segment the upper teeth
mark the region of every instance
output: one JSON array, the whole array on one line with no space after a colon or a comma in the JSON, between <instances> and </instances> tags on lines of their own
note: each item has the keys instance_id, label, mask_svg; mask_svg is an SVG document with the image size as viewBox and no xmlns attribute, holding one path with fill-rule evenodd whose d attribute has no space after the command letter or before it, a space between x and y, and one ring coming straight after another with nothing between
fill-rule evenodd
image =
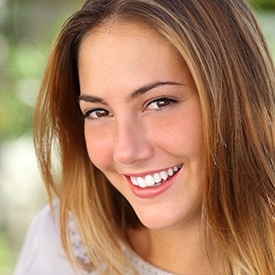
<instances>
[{"instance_id":1,"label":"upper teeth","mask_svg":"<svg viewBox=\"0 0 275 275\"><path fill-rule=\"evenodd\" d=\"M165 182L168 178L168 177L172 177L182 166L183 165L179 165L168 169L168 170L161 171L153 174L147 175L144 177L130 177L132 184L138 186L142 188L150 187L156 184L158 185L161 183Z\"/></svg>"}]
</instances>

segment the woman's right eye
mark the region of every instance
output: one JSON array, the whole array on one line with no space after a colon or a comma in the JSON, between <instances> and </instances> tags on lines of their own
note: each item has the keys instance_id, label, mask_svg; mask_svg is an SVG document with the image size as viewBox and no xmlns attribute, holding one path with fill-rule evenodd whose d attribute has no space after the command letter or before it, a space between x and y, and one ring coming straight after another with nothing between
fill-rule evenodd
<instances>
[{"instance_id":1,"label":"woman's right eye","mask_svg":"<svg viewBox=\"0 0 275 275\"><path fill-rule=\"evenodd\" d=\"M108 111L104 109L91 109L93 110L89 110L84 113L83 118L86 119L86 118L89 119L94 120L98 119L112 116L111 112Z\"/></svg>"}]
</instances>

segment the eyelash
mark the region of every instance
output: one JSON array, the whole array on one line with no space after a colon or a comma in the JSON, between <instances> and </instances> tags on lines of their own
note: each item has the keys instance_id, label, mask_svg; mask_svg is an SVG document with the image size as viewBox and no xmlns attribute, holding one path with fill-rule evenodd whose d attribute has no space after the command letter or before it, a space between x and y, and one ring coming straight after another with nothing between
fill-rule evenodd
<instances>
[{"instance_id":1,"label":"eyelash","mask_svg":"<svg viewBox=\"0 0 275 275\"><path fill-rule=\"evenodd\" d=\"M85 112L82 117L84 119L96 120L97 119L107 117L105 116L99 116L94 118L92 117L91 116L92 113L96 113L94 114L98 113L97 116L99 113L100 112L105 112L109 114L107 115L108 117L110 113L111 114L110 112L106 110L101 108L96 108L98 109L92 109Z\"/></svg>"},{"instance_id":2,"label":"eyelash","mask_svg":"<svg viewBox=\"0 0 275 275\"><path fill-rule=\"evenodd\" d=\"M151 101L147 104L146 103L145 109L156 110L161 110L173 104L177 103L177 100L166 97L160 97L162 98L158 98ZM87 111L83 114L82 119L86 119L95 120L102 118L109 117L111 113L111 112L101 108L96 108L98 109L92 109ZM98 116L99 112L107 113L107 115L102 116ZM91 117L91 114L95 113L94 114L98 113L97 114L97 117ZM159 106L156 104L161 104L159 103L165 104L163 106ZM153 103L156 106L152 107Z\"/></svg>"},{"instance_id":3,"label":"eyelash","mask_svg":"<svg viewBox=\"0 0 275 275\"><path fill-rule=\"evenodd\" d=\"M149 106L153 104L157 105L157 104L162 102L163 103L164 101L164 106L157 106L157 108L152 108L153 110L157 109L155 110L161 110L171 105L172 104L178 103L177 102L177 100L171 98L165 97L160 97L162 98L158 98L151 101L146 105L146 108L151 107Z\"/></svg>"}]
</instances>

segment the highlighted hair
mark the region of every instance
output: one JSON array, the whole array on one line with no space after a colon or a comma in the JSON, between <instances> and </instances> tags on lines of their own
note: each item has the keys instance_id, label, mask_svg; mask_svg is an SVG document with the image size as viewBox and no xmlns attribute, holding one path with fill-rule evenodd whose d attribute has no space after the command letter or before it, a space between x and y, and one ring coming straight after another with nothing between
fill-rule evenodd
<instances>
[{"instance_id":1,"label":"highlighted hair","mask_svg":"<svg viewBox=\"0 0 275 275\"><path fill-rule=\"evenodd\" d=\"M78 51L82 41L88 33L105 24L124 22L144 25L169 41L187 63L196 84L201 103L204 128L204 157L205 191L202 209L202 236L206 251L209 255L210 272L221 275L221 270L215 270L217 264L212 262L213 253L217 254L221 264L222 273L238 275L275 274L275 240L274 236L275 211L275 77L274 66L264 38L251 10L244 0L87 0L81 9L68 20L59 35L51 53L42 83L34 118L34 138L37 155L50 200L53 194L57 194L61 204L60 221L63 244L69 257L73 257L68 236L68 210L73 213L85 248L92 265L103 272L115 274L125 274L130 267L120 249L117 238L126 243L126 230L139 224L137 217L123 196L111 186L103 174L90 162L85 145L83 123L79 118L81 113L78 104L79 89L78 70ZM57 158L60 169L56 174L56 159ZM103 271L102 261L106 265Z\"/></svg>"}]
</instances>

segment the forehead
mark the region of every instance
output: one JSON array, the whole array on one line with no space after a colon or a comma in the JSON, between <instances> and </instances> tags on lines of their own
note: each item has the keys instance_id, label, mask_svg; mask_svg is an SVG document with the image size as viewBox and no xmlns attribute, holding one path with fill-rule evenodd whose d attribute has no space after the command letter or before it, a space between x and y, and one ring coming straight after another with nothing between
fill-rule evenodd
<instances>
[{"instance_id":1,"label":"forehead","mask_svg":"<svg viewBox=\"0 0 275 275\"><path fill-rule=\"evenodd\" d=\"M178 52L166 38L151 27L144 24L129 22L121 22L113 20L114 21L108 21L96 27L91 30L84 36L80 45L79 52L79 56L84 52L82 51L96 44L104 43L105 46L109 45L113 49L116 45L112 44L108 45L110 42L115 43L110 39L113 37L117 37L121 41L128 41L128 42L132 39L133 42L136 42L137 38L140 42L140 46L144 40L150 41L150 45L157 44L162 45L162 51L166 50L172 53L179 60L183 61L183 59Z\"/></svg>"},{"instance_id":2,"label":"forehead","mask_svg":"<svg viewBox=\"0 0 275 275\"><path fill-rule=\"evenodd\" d=\"M79 54L78 67L81 92L94 91L101 94L115 90L120 91L132 91L138 89L142 86L160 81L164 82L169 81L177 82L176 79L189 79L191 78L189 69L174 47L172 47L166 39L147 28L142 25L134 24L127 24L104 25L89 33L82 42Z\"/></svg>"}]
</instances>

